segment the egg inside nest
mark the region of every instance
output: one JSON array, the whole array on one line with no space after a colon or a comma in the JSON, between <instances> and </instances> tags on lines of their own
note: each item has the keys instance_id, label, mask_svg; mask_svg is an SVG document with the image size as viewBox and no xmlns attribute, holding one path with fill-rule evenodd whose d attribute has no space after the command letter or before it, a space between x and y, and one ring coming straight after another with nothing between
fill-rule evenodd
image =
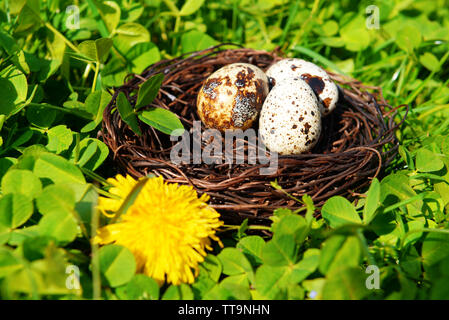
<instances>
[{"instance_id":1,"label":"egg inside nest","mask_svg":"<svg viewBox=\"0 0 449 320\"><path fill-rule=\"evenodd\" d=\"M201 120L207 128L213 128L221 131L238 129L245 130L251 127L258 116L267 95L269 91L268 78L264 72L256 66L244 63L233 63L225 66L211 74L206 80L198 93L197 102L197 113Z\"/></svg>"},{"instance_id":2,"label":"egg inside nest","mask_svg":"<svg viewBox=\"0 0 449 320\"><path fill-rule=\"evenodd\" d=\"M259 129L260 135L264 143L270 151L277 152L282 155L290 155L303 153L309 151L315 146L319 139L322 128L321 115L318 101L313 91L307 83L301 79L286 80L280 85L275 85L268 95L263 105L259 121Z\"/></svg>"},{"instance_id":3,"label":"egg inside nest","mask_svg":"<svg viewBox=\"0 0 449 320\"><path fill-rule=\"evenodd\" d=\"M266 73L268 77L274 79L275 85L282 85L283 82L295 78L299 78L305 81L312 89L317 96L322 116L328 116L336 107L339 95L337 86L330 77L325 70L310 62L301 59L293 58L288 59L283 59L270 66Z\"/></svg>"}]
</instances>

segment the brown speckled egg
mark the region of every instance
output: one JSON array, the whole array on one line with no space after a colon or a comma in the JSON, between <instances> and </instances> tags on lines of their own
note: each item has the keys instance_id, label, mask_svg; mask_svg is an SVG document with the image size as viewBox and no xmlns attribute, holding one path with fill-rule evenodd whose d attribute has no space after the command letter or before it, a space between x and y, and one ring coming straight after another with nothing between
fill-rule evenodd
<instances>
[{"instance_id":1,"label":"brown speckled egg","mask_svg":"<svg viewBox=\"0 0 449 320\"><path fill-rule=\"evenodd\" d=\"M277 152L282 155L291 155L303 153L312 149L318 141L321 131L321 116L317 98L308 84L304 81L300 79L291 79L275 85L271 90L266 99L263 105L259 121L259 132L263 142L270 151Z\"/></svg>"},{"instance_id":2,"label":"brown speckled egg","mask_svg":"<svg viewBox=\"0 0 449 320\"><path fill-rule=\"evenodd\" d=\"M243 63L235 63L223 67L209 76L199 91L197 99L197 112L201 120L207 128L214 128L222 131L239 129L244 130L251 127L258 115L269 90L267 77L263 71L254 65Z\"/></svg>"},{"instance_id":3,"label":"brown speckled egg","mask_svg":"<svg viewBox=\"0 0 449 320\"><path fill-rule=\"evenodd\" d=\"M318 99L322 115L325 116L332 112L336 107L339 95L337 85L334 83L325 70L310 62L301 59L292 58L281 60L271 66L266 72L267 76L274 79L274 83L278 85L284 81L296 78L300 78L307 82L307 83L314 91Z\"/></svg>"}]
</instances>

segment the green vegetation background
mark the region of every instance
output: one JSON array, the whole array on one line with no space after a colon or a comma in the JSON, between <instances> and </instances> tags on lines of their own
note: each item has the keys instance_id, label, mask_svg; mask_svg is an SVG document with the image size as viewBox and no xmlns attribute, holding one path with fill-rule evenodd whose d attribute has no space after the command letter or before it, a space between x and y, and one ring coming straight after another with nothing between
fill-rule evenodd
<instances>
[{"instance_id":1,"label":"green vegetation background","mask_svg":"<svg viewBox=\"0 0 449 320\"><path fill-rule=\"evenodd\" d=\"M58 0L1 0L0 6L0 299L192 299L449 299L449 62L449 2L444 0L349 1L215 0L68 1ZM252 48L270 50L280 47L287 55L311 60L331 70L357 78L365 83L380 86L391 105L409 104L412 110L398 134L401 144L400 153L381 181L375 180L355 204L341 197L331 198L321 210L323 218L317 221L312 217L313 204L308 196L303 198L305 216L285 210L277 210L273 218L273 238L264 238L254 234L246 224L221 234L226 246L208 255L194 284L159 288L152 278L135 274L135 261L128 250L118 246L107 246L98 250L90 247L91 221L96 221L95 203L105 179L115 174L105 164L109 150L97 137L103 111L111 96L107 89L121 84L129 72L137 73L158 60L209 47L220 42L233 42ZM366 28L373 23L379 12L379 28ZM80 16L78 29L74 16L78 11ZM75 276L80 271L80 287Z\"/></svg>"}]
</instances>

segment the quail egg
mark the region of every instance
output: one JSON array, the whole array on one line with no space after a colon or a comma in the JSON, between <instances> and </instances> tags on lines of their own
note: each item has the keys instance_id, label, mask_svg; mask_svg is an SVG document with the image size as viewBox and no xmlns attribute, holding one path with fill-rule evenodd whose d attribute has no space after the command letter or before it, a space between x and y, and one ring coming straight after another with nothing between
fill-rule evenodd
<instances>
[{"instance_id":1,"label":"quail egg","mask_svg":"<svg viewBox=\"0 0 449 320\"><path fill-rule=\"evenodd\" d=\"M244 63L236 63L227 65L216 71L207 78L200 90L197 97L197 112L201 120L207 128L214 128L222 131L240 129L244 130L252 126L253 122L258 116L264 101L269 91L268 79L265 73L259 68L253 65Z\"/></svg>"},{"instance_id":2,"label":"quail egg","mask_svg":"<svg viewBox=\"0 0 449 320\"><path fill-rule=\"evenodd\" d=\"M318 141L321 131L321 116L317 98L308 84L304 81L300 79L291 79L283 81L281 85L276 85L272 88L265 101L262 108L259 120L259 130L260 136L265 145L270 151L277 152L282 155L291 155L303 153L312 149Z\"/></svg>"},{"instance_id":3,"label":"quail egg","mask_svg":"<svg viewBox=\"0 0 449 320\"><path fill-rule=\"evenodd\" d=\"M314 91L318 99L322 115L326 116L335 109L338 99L338 90L337 86L323 69L313 63L300 59L293 58L291 59L283 59L274 64L267 70L266 74L274 80L275 85L293 78L300 78L307 82L307 83Z\"/></svg>"}]
</instances>

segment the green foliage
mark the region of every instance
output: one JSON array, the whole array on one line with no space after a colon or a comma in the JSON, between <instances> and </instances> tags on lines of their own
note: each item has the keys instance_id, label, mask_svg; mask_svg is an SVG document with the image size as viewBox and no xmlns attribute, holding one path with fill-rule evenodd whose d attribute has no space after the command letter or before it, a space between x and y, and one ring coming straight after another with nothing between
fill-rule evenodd
<instances>
[{"instance_id":1,"label":"green foliage","mask_svg":"<svg viewBox=\"0 0 449 320\"><path fill-rule=\"evenodd\" d=\"M102 277L106 282L106 283L112 287L117 287L127 283L131 280L135 273L136 269L136 263L133 254L127 248L116 245L109 245L102 247L99 251L100 270Z\"/></svg>"},{"instance_id":2,"label":"green foliage","mask_svg":"<svg viewBox=\"0 0 449 320\"><path fill-rule=\"evenodd\" d=\"M448 83L449 35L449 4L447 0L427 1L375 1L380 13L379 28L366 28L371 16L366 14L367 2L252 0L233 1L173 0L154 1L88 0L80 4L80 25L74 29L64 1L0 1L0 209L0 299L86 299L99 298L122 299L449 299L449 90ZM399 153L362 193L349 198L333 197L317 210L309 196L301 197L301 210L278 209L274 212L271 226L254 226L245 222L219 234L226 246L206 255L194 284L162 285L136 270L136 260L128 249L113 244L98 249L90 242L101 220L96 209L99 194L104 194L109 186L105 179L116 174L108 159L109 152L99 133L104 111L112 97L113 87L123 85L126 75L140 73L152 63L223 43L231 42L259 50L273 50L279 46L286 55L310 60L332 71L348 75L368 84L382 87L384 96L391 105L410 104L410 113L396 135L400 143ZM167 110L151 106L164 79L161 73L142 83L130 97L119 93L115 110L134 132L140 135L147 125L168 134L184 128L178 117ZM377 266L379 273L379 289L366 286L371 279L367 266ZM138 184L120 210L118 216L133 202L140 189ZM80 277L70 278L68 272L75 265ZM399 108L395 121L399 122L405 114L404 108ZM67 280L79 281L79 287L67 285ZM281 191L274 181L272 186Z\"/></svg>"},{"instance_id":3,"label":"green foliage","mask_svg":"<svg viewBox=\"0 0 449 320\"><path fill-rule=\"evenodd\" d=\"M351 224L351 223L356 224L361 223L361 220L354 207L349 201L344 198L339 196L335 196L328 200L323 207L322 212L323 218L327 220L329 224L332 228L336 228L340 226Z\"/></svg>"},{"instance_id":4,"label":"green foliage","mask_svg":"<svg viewBox=\"0 0 449 320\"><path fill-rule=\"evenodd\" d=\"M137 117L133 110L133 109L127 98L123 92L120 92L117 97L117 101L116 102L120 115L123 120L137 135L141 135L142 133L138 123Z\"/></svg>"},{"instance_id":5,"label":"green foliage","mask_svg":"<svg viewBox=\"0 0 449 320\"><path fill-rule=\"evenodd\" d=\"M139 110L143 107L150 104L156 96L163 80L163 74L157 74L146 81L141 85L139 89L135 108L132 107L124 93L122 91L118 94L116 103L121 117L138 136L142 134L137 118L143 122L166 134L172 134L173 131L178 130L182 132L184 128L181 122L175 114L168 110L160 108L152 107L147 110Z\"/></svg>"},{"instance_id":6,"label":"green foliage","mask_svg":"<svg viewBox=\"0 0 449 320\"><path fill-rule=\"evenodd\" d=\"M127 284L121 287L116 289L117 296L122 299L135 300L159 300L159 286L155 280L142 274L136 274Z\"/></svg>"},{"instance_id":7,"label":"green foliage","mask_svg":"<svg viewBox=\"0 0 449 320\"><path fill-rule=\"evenodd\" d=\"M174 114L167 110L160 108L152 108L143 112L139 115L139 119L155 128L164 133L169 134L178 135L182 134L184 128L180 120Z\"/></svg>"},{"instance_id":8,"label":"green foliage","mask_svg":"<svg viewBox=\"0 0 449 320\"><path fill-rule=\"evenodd\" d=\"M145 81L140 87L138 93L136 105L136 109L140 109L140 108L150 104L156 97L159 89L162 84L164 78L163 74L158 74Z\"/></svg>"}]
</instances>

